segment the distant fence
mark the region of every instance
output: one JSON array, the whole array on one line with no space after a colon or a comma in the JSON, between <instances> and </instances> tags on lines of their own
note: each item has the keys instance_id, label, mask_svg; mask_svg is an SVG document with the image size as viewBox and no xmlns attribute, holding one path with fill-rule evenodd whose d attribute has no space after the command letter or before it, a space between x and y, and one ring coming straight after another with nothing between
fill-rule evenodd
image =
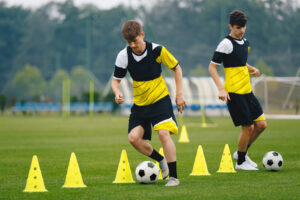
<instances>
[{"instance_id":1,"label":"distant fence","mask_svg":"<svg viewBox=\"0 0 300 200\"><path fill-rule=\"evenodd\" d=\"M41 103L29 102L27 103L16 103L14 107L13 105L12 111L15 112L60 112L62 111L62 107L61 103L58 102L54 103ZM113 109L113 103L111 102L95 102L93 106L93 110L96 112L103 112L101 111L111 112ZM89 111L90 109L89 103L83 102L76 102L70 104L70 111Z\"/></svg>"},{"instance_id":2,"label":"distant fence","mask_svg":"<svg viewBox=\"0 0 300 200\"><path fill-rule=\"evenodd\" d=\"M13 105L12 111L15 112L60 112L62 111L62 107L61 103L58 102L54 103L42 103L28 102L26 103L16 103L14 107ZM98 102L93 104L93 111L98 112L112 112L114 109L113 105L114 106L112 102ZM70 106L70 111L79 112L87 112L91 109L89 103L83 102L77 102L75 103L71 103ZM218 105L209 104L203 106L206 112L213 111L223 111L226 116L227 110L227 106L225 105ZM199 104L190 104L185 106L185 111L192 115L194 114L198 115L200 111L201 113L202 106ZM132 106L132 104L126 103L128 104L122 104L120 107L122 115L123 114L128 115ZM173 108L175 110L177 110L177 107L174 103ZM65 109L69 107L66 104Z\"/></svg>"}]
</instances>

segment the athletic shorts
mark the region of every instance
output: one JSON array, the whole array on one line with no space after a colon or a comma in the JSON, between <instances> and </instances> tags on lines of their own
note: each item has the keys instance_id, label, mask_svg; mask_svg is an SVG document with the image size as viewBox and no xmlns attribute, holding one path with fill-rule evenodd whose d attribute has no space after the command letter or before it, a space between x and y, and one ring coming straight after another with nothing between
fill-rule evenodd
<instances>
[{"instance_id":1,"label":"athletic shorts","mask_svg":"<svg viewBox=\"0 0 300 200\"><path fill-rule=\"evenodd\" d=\"M153 126L155 131L162 129L169 130L171 134L178 134L177 122L176 121L173 111L173 109L170 97L167 95L168 96L164 97L153 104L145 106L138 106L134 104L131 109L131 112L129 120L128 134L134 128L140 125L144 128L144 134L143 139L147 140L151 140L152 131L151 129L151 125Z\"/></svg>"},{"instance_id":2,"label":"athletic shorts","mask_svg":"<svg viewBox=\"0 0 300 200\"><path fill-rule=\"evenodd\" d=\"M230 99L228 102L228 108L232 119L235 126L247 126L251 125L255 122L253 121L258 121L265 120L265 117L261 106L257 98L256 98L252 92L247 94L243 94L229 93L230 97Z\"/></svg>"}]
</instances>

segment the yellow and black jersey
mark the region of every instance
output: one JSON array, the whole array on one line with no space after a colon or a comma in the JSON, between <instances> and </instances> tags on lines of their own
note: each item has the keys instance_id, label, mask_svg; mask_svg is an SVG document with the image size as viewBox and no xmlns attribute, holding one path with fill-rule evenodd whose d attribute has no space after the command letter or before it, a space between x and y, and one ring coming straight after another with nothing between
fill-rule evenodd
<instances>
[{"instance_id":1,"label":"yellow and black jersey","mask_svg":"<svg viewBox=\"0 0 300 200\"><path fill-rule=\"evenodd\" d=\"M136 55L129 46L120 51L117 57L115 65L114 78L116 79L120 79L124 78L128 70L133 80L133 103L139 106L143 106L150 105L156 102L169 94L167 86L161 74L162 70L161 67L161 63L171 69L175 68L178 64L178 62L170 52L163 46L153 43L146 42L146 47L144 52L140 55Z\"/></svg>"},{"instance_id":2,"label":"yellow and black jersey","mask_svg":"<svg viewBox=\"0 0 300 200\"><path fill-rule=\"evenodd\" d=\"M250 77L248 69L246 65L248 56L248 52L250 49L249 41L244 38L238 40L233 38L228 35L225 39L221 41L213 55L212 62L219 65L223 62L225 74L225 91L238 94L246 94L251 93L252 89L250 81Z\"/></svg>"}]
</instances>

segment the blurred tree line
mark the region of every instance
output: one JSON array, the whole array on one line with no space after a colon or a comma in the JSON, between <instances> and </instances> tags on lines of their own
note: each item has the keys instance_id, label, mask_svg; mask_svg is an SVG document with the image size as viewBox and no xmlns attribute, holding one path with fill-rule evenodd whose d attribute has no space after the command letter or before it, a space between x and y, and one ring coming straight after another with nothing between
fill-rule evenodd
<instances>
[{"instance_id":1,"label":"blurred tree line","mask_svg":"<svg viewBox=\"0 0 300 200\"><path fill-rule=\"evenodd\" d=\"M72 0L61 3L52 2L34 11L18 7L7 7L4 2L0 2L0 92L11 98L24 99L31 99L42 95L56 101L61 100L61 81L67 78L72 80L71 95L75 99L88 90L89 72L93 73L102 87L98 86L97 90L103 89L113 72L116 55L126 44L123 40L120 32L122 24L129 19L140 19L143 23L146 34L145 39L165 46L179 61L183 69L184 75L208 75L207 68L214 50L223 37L222 32L228 35L228 14L235 9L239 9L245 12L249 19L245 37L250 41L251 49L249 56L249 63L258 67L264 73L268 75L285 76L294 76L300 64L300 9L293 6L290 0L176 0L160 0L151 10L141 7L134 9L122 6L116 7L109 10L101 10L92 5L79 8L75 6Z\"/></svg>"}]
</instances>

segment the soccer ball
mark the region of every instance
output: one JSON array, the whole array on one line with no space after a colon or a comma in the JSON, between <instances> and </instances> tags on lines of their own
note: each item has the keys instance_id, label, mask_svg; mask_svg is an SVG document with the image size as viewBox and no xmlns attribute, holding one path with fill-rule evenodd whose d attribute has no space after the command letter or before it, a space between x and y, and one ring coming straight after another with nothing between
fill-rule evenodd
<instances>
[{"instance_id":1,"label":"soccer ball","mask_svg":"<svg viewBox=\"0 0 300 200\"><path fill-rule=\"evenodd\" d=\"M136 167L135 175L136 173L136 178L139 183L145 184L150 183L154 183L158 180L159 174L159 169L157 165L154 162L150 161L145 161L141 163Z\"/></svg>"},{"instance_id":2,"label":"soccer ball","mask_svg":"<svg viewBox=\"0 0 300 200\"><path fill-rule=\"evenodd\" d=\"M276 171L280 170L283 165L283 159L280 153L279 153L275 151L270 151L265 154L263 158L263 165L265 169L272 171Z\"/></svg>"}]
</instances>

